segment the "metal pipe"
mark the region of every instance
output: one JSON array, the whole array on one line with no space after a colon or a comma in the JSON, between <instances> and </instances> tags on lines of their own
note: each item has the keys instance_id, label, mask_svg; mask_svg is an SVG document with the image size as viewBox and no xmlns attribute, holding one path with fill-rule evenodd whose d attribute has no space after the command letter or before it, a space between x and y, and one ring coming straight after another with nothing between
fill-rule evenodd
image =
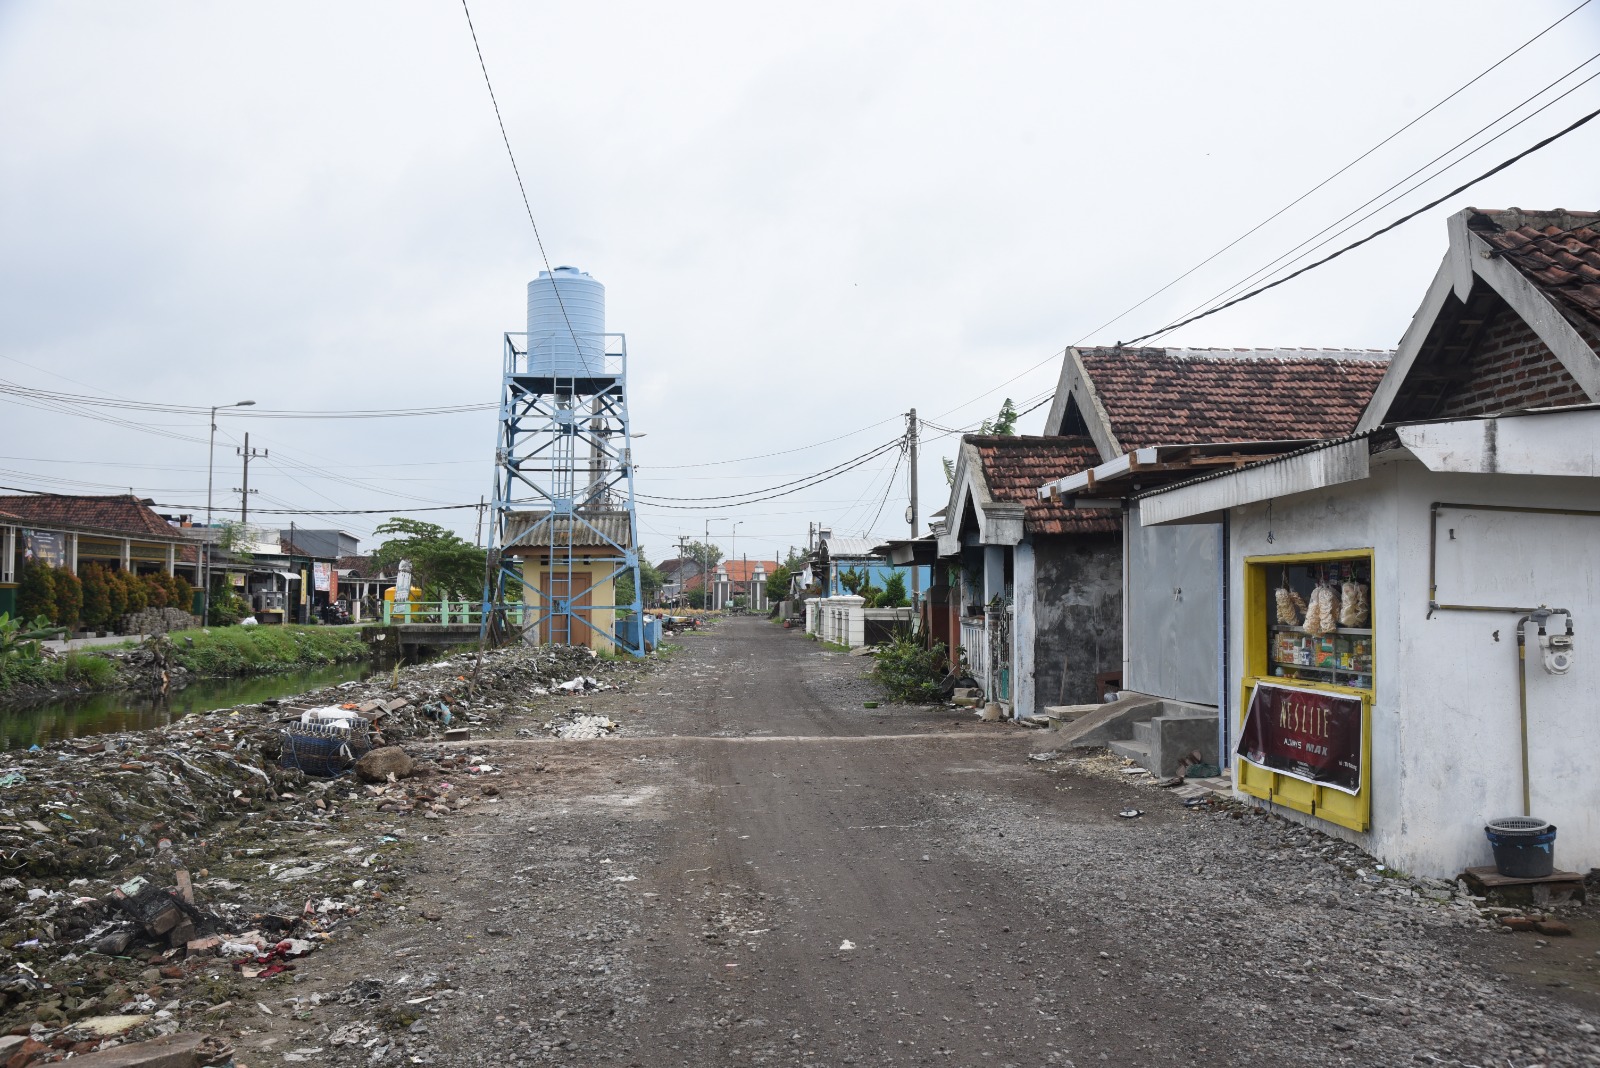
<instances>
[{"instance_id":1,"label":"metal pipe","mask_svg":"<svg viewBox=\"0 0 1600 1068\"><path fill-rule=\"evenodd\" d=\"M1567 621L1567 632L1570 637L1573 630L1571 612L1563 608L1540 607L1521 617L1516 623L1518 656L1519 692L1519 717L1521 749L1523 816L1531 816L1531 781L1528 736L1527 674L1526 667L1526 623L1537 622L1541 636L1546 633L1546 624L1551 616L1564 616Z\"/></svg>"},{"instance_id":2,"label":"metal pipe","mask_svg":"<svg viewBox=\"0 0 1600 1068\"><path fill-rule=\"evenodd\" d=\"M1531 784L1528 736L1528 718L1525 625L1533 616L1525 615L1517 622L1517 635L1519 690L1519 717L1523 812L1523 816L1531 816Z\"/></svg>"},{"instance_id":3,"label":"metal pipe","mask_svg":"<svg viewBox=\"0 0 1600 1068\"><path fill-rule=\"evenodd\" d=\"M1435 611L1470 611L1515 614L1529 614L1539 611L1539 606L1522 607L1442 604L1437 601L1437 531L1440 510L1448 508L1466 510L1600 518L1600 511L1590 510L1433 502L1430 507L1429 569L1428 574L1429 606L1426 618L1431 618Z\"/></svg>"}]
</instances>

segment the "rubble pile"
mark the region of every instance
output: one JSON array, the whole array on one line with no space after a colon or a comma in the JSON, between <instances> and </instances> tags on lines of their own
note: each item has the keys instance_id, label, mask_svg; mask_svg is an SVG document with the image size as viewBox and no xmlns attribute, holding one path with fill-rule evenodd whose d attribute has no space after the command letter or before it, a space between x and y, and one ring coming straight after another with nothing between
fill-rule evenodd
<instances>
[{"instance_id":1,"label":"rubble pile","mask_svg":"<svg viewBox=\"0 0 1600 1068\"><path fill-rule=\"evenodd\" d=\"M26 1028L29 1056L0 1058L8 1068L87 1051L102 1042L136 1041L212 1023L232 1004L257 1004L253 987L293 971L294 961L328 942L399 888L413 819L434 821L471 814L476 804L497 803L502 772L480 756L440 743L467 725L490 728L507 715L529 712L529 699L585 672L595 688L616 688L593 677L634 670L632 662L599 660L585 650L516 648L486 653L473 683L476 653L395 671L281 702L216 710L152 730L68 741L0 754L0 1033ZM351 774L319 778L282 764L285 730L318 705L346 709L371 722L373 747Z\"/></svg>"}]
</instances>

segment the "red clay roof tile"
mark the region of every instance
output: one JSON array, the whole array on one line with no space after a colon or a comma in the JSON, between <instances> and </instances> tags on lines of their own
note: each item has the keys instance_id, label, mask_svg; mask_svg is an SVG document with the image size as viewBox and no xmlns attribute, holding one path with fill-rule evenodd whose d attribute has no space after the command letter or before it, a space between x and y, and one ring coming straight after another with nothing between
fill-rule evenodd
<instances>
[{"instance_id":1,"label":"red clay roof tile","mask_svg":"<svg viewBox=\"0 0 1600 1068\"><path fill-rule=\"evenodd\" d=\"M0 512L8 513L22 522L45 527L57 526L113 532L130 536L180 540L183 536L179 530L160 517L139 498L128 495L106 496L76 496L49 494L19 496L0 496Z\"/></svg>"},{"instance_id":2,"label":"red clay roof tile","mask_svg":"<svg viewBox=\"0 0 1600 1068\"><path fill-rule=\"evenodd\" d=\"M1050 535L1115 533L1120 530L1120 513L1101 509L1077 509L1037 497L1037 489L1046 483L1100 464L1099 451L1088 437L996 436L968 435L963 439L976 447L982 462L984 476L993 500L1025 503L1024 527L1030 535Z\"/></svg>"},{"instance_id":3,"label":"red clay roof tile","mask_svg":"<svg viewBox=\"0 0 1600 1068\"><path fill-rule=\"evenodd\" d=\"M1124 450L1156 445L1335 437L1352 431L1389 365L1388 352L1357 350L1242 350L1203 350L1099 347L1077 350L1110 421L1112 432Z\"/></svg>"}]
</instances>

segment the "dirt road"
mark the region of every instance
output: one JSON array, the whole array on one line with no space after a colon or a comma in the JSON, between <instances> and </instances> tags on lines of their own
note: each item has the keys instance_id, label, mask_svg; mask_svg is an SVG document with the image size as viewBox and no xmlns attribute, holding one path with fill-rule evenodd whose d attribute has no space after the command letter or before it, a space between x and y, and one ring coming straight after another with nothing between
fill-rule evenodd
<instances>
[{"instance_id":1,"label":"dirt road","mask_svg":"<svg viewBox=\"0 0 1600 1068\"><path fill-rule=\"evenodd\" d=\"M761 620L734 620L686 641L687 651L625 692L580 701L625 723L624 735L585 743L510 736L465 747L508 772L502 790L472 823L455 822L415 848L405 908L301 969L292 1008L262 1015L238 1038L240 1062L640 1065L849 1065L1600 1064L1593 919L1555 950L1490 932L1472 912L1375 885L1350 846L1238 808L1187 811L1168 795L1083 768L1027 761L1050 736L938 709L862 706L880 695L864 675L870 662L833 653ZM1512 954L1553 954L1529 976ZM1146 811L1133 821L1115 815L1130 804Z\"/></svg>"}]
</instances>

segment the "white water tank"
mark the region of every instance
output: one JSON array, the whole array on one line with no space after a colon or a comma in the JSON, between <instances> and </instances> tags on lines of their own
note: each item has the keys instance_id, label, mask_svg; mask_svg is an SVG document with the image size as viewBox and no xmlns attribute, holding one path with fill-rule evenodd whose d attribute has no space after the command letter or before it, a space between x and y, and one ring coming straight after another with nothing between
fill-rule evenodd
<instances>
[{"instance_id":1,"label":"white water tank","mask_svg":"<svg viewBox=\"0 0 1600 1068\"><path fill-rule=\"evenodd\" d=\"M604 374L604 286L587 273L571 266L560 266L551 271L541 271L538 277L529 283L527 305L529 374L562 378L596 377Z\"/></svg>"}]
</instances>

